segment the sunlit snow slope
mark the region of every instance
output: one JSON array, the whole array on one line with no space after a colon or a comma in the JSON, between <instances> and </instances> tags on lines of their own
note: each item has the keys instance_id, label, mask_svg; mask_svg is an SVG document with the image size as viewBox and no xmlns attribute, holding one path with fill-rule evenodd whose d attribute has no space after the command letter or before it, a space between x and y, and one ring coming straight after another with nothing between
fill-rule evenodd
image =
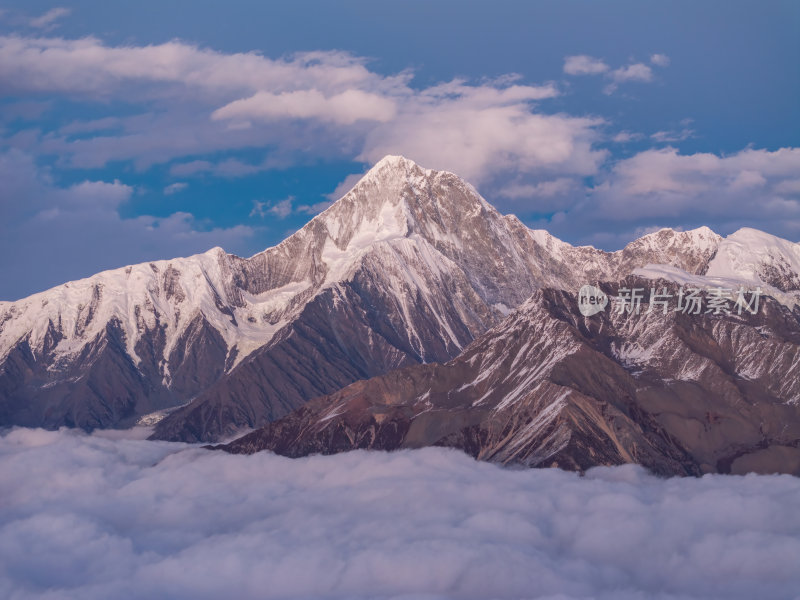
<instances>
[{"instance_id":1,"label":"sunlit snow slope","mask_svg":"<svg viewBox=\"0 0 800 600\"><path fill-rule=\"evenodd\" d=\"M160 423L156 436L170 439L213 440L242 428L259 426L320 394L329 393L349 383L405 365L453 358L470 342L541 287L574 289L586 281L615 280L647 265L665 265L693 277L712 271L728 242L706 228L685 232L664 230L645 236L615 254L567 244L542 231L531 231L513 216L502 216L468 184L451 173L427 170L402 157L387 157L374 166L348 194L280 244L245 260L216 249L193 257L148 263L100 273L14 302L0 302L0 424L95 427L127 425L148 412L192 402ZM785 290L796 290L796 245L779 240L775 250L761 256L758 244L731 247L732 256L756 264L749 272L737 265L736 276L761 279Z\"/></svg>"}]
</instances>

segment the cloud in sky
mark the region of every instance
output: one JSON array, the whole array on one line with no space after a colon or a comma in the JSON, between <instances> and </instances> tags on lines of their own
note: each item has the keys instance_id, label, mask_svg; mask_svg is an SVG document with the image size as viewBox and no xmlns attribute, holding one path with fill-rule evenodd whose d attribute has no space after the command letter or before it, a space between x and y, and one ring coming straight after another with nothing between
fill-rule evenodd
<instances>
[{"instance_id":1,"label":"cloud in sky","mask_svg":"<svg viewBox=\"0 0 800 600\"><path fill-rule=\"evenodd\" d=\"M182 191L188 187L188 184L184 182L175 182L165 187L163 191L164 195L172 195L181 191Z\"/></svg>"},{"instance_id":2,"label":"cloud in sky","mask_svg":"<svg viewBox=\"0 0 800 600\"><path fill-rule=\"evenodd\" d=\"M621 131L613 136L611 140L616 143L627 143L638 140L642 139L644 136L640 133L631 132L627 131Z\"/></svg>"},{"instance_id":3,"label":"cloud in sky","mask_svg":"<svg viewBox=\"0 0 800 600\"><path fill-rule=\"evenodd\" d=\"M581 196L582 187L580 182L574 178L563 177L555 179L542 181L535 184L512 182L497 191L498 196L514 201L518 206L523 206L540 214L552 213L564 210L572 206L576 198Z\"/></svg>"},{"instance_id":4,"label":"cloud in sky","mask_svg":"<svg viewBox=\"0 0 800 600\"><path fill-rule=\"evenodd\" d=\"M773 152L755 149L747 149L733 155L722 157L710 153L680 154L677 149L670 147L660 150L649 150L617 163L608 181L599 187L597 191L607 194L609 198L620 198L627 206L645 197L654 199L649 203L655 210L672 211L679 200L690 205L695 204L700 194L718 195L722 204L731 204L732 199L728 193L732 191L752 191L761 188L774 192L774 188L787 180L794 179L800 171L800 149L784 148ZM764 209L763 204L752 208L757 211ZM795 206L795 210L800 214L800 206ZM673 202L663 202L669 199Z\"/></svg>"},{"instance_id":5,"label":"cloud in sky","mask_svg":"<svg viewBox=\"0 0 800 600\"><path fill-rule=\"evenodd\" d=\"M17 281L26 283L28 294L37 291L47 282L64 281L92 275L95 271L141 261L143 256L150 260L202 252L222 242L236 248L254 232L251 228L243 225L226 228L210 228L197 221L191 214L179 211L165 217L142 215L124 220L118 211L134 194L134 188L118 181L107 182L87 180L65 187L56 186L47 170L40 169L31 155L17 150L0 153L0 175L6 197L15 200L0 202L0 254L9 258L3 265L4 276L0 282L0 298L19 294L18 286L13 288L16 292L8 292L5 287ZM25 256L24 262L14 257Z\"/></svg>"},{"instance_id":6,"label":"cloud in sky","mask_svg":"<svg viewBox=\"0 0 800 600\"><path fill-rule=\"evenodd\" d=\"M268 209L270 213L275 215L281 218L285 218L289 216L292 212L292 206L293 198L289 197L280 201L276 203Z\"/></svg>"},{"instance_id":7,"label":"cloud in sky","mask_svg":"<svg viewBox=\"0 0 800 600\"><path fill-rule=\"evenodd\" d=\"M652 477L636 466L596 469L584 477L555 470L511 470L475 461L457 451L442 449L380 453L361 452L294 460L263 453L252 456L233 456L179 445L68 431L16 430L0 436L0 595L20 600L45 597L92 599L157 597L184 598L464 598L585 598L614 599L723 597L733 599L793 597L800 585L797 562L800 557L800 479L787 476L708 477L665 480Z\"/></svg>"},{"instance_id":8,"label":"cloud in sky","mask_svg":"<svg viewBox=\"0 0 800 600\"><path fill-rule=\"evenodd\" d=\"M610 76L616 82L635 81L650 82L653 78L653 73L651 68L647 65L643 63L634 63L611 71Z\"/></svg>"},{"instance_id":9,"label":"cloud in sky","mask_svg":"<svg viewBox=\"0 0 800 600\"><path fill-rule=\"evenodd\" d=\"M639 82L651 82L654 78L653 70L650 66L642 62L635 62L613 69L603 60L587 55L566 56L563 69L566 74L575 76L592 75L601 75L612 81L602 90L609 95L618 89L619 84L632 81ZM651 64L661 67L666 67L671 63L668 56L664 54L653 54L650 58Z\"/></svg>"},{"instance_id":10,"label":"cloud in sky","mask_svg":"<svg viewBox=\"0 0 800 600\"><path fill-rule=\"evenodd\" d=\"M255 119L269 121L285 118L309 119L313 118L345 125L349 125L361 119L382 122L392 119L396 112L396 106L391 99L359 90L349 90L326 97L321 91L314 89L279 93L259 92L247 98L236 100L214 111L211 116L214 120L232 120L247 123Z\"/></svg>"},{"instance_id":11,"label":"cloud in sky","mask_svg":"<svg viewBox=\"0 0 800 600\"><path fill-rule=\"evenodd\" d=\"M458 79L421 88L411 86L411 72L385 76L368 69L365 59L338 51L308 52L272 59L257 53L222 53L177 40L155 45L110 45L94 37L77 39L0 35L0 83L8 93L21 97L45 95L69 99L93 112L92 119L69 119L48 129L24 125L3 139L2 150L25 153L37 166L43 157L57 158L57 170L102 170L112 165L130 163L138 175L160 164L177 180L159 185L166 197L185 189L186 177L242 178L293 164L295 158L375 162L387 154L403 154L426 166L454 171L477 185L492 186L491 182L523 171L531 179L594 175L607 157L607 151L593 147L604 121L599 117L540 112L539 106L562 93L555 84L528 85L512 75L474 83ZM165 257L201 251L202 241L240 253L241 241L253 233L247 226L221 228L199 223L185 210L166 218L121 219L119 212L123 200L101 211L60 215L61 230L54 237L55 223L46 227L38 216L14 226L3 247L16 243L41 248L29 256L62 255L49 268L51 273L63 273L57 281L109 267L153 258L157 250ZM120 228L143 237L127 247L150 250L143 254L113 250L103 255L129 260L114 264L107 259L85 272L61 268L67 260L85 264L91 241L104 250L108 239L125 240L126 236L104 236ZM81 254L60 251L83 217L93 226L102 213L105 226L86 238ZM327 207L326 201L269 207L273 216L312 215ZM231 154L267 148L261 160ZM33 181L39 176L28 169L12 176ZM50 181L41 197L52 198L58 184ZM180 228L171 240L156 241L167 234L169 224ZM338 197L349 189L352 176L332 193ZM10 196L12 203L25 203L24 195ZM113 115L118 102L128 108ZM5 276L21 275L10 266Z\"/></svg>"},{"instance_id":12,"label":"cloud in sky","mask_svg":"<svg viewBox=\"0 0 800 600\"><path fill-rule=\"evenodd\" d=\"M431 166L443 166L479 182L495 169L542 168L584 173L596 170L604 154L589 147L600 119L536 112L536 103L560 95L555 85L520 85L508 77L473 85L459 80L420 89L409 87L410 72L385 77L367 69L362 58L339 52L311 52L275 60L253 53L224 54L176 41L150 46L109 46L94 38L75 40L2 36L0 40L0 82L18 92L64 93L86 101L122 99L142 102L143 113L118 120L122 131L72 139L66 135L82 125L70 122L68 130L39 138L38 151L59 156L71 167L100 168L112 161L132 160L141 168L189 155L272 145L287 151L316 145L320 152L336 152L373 162L388 153L402 153ZM224 166L196 159L188 166L172 165L173 173L186 176L191 168L223 174ZM230 174L248 174L270 167L266 165L238 165ZM438 150L431 152L430 142L435 139Z\"/></svg>"},{"instance_id":13,"label":"cloud in sky","mask_svg":"<svg viewBox=\"0 0 800 600\"><path fill-rule=\"evenodd\" d=\"M694 130L687 127L685 127L679 130L670 130L658 131L650 135L650 138L655 141L661 143L673 143L683 141L692 137L695 135Z\"/></svg>"},{"instance_id":14,"label":"cloud in sky","mask_svg":"<svg viewBox=\"0 0 800 600\"><path fill-rule=\"evenodd\" d=\"M58 21L71 13L71 9L61 7L57 7L51 9L39 16L29 20L29 25L35 28L48 30L56 26Z\"/></svg>"},{"instance_id":15,"label":"cloud in sky","mask_svg":"<svg viewBox=\"0 0 800 600\"><path fill-rule=\"evenodd\" d=\"M209 174L217 177L230 178L236 178L248 176L272 168L270 161L265 161L260 164L252 164L233 158L226 158L215 163L205 160L195 160L184 163L175 163L170 168L170 174L179 177Z\"/></svg>"},{"instance_id":16,"label":"cloud in sky","mask_svg":"<svg viewBox=\"0 0 800 600\"><path fill-rule=\"evenodd\" d=\"M218 99L232 95L237 98L263 90L279 92L301 89L343 90L381 86L385 89L404 82L408 76L383 78L375 75L364 66L364 60L338 51L299 53L283 59L273 60L254 52L226 54L203 48L177 40L161 44L142 46L110 46L93 37L75 39L5 35L0 37L0 80L11 90L67 93L86 98L109 97L135 90L138 98L161 98L169 94L182 97L199 94ZM148 83L174 87L153 87Z\"/></svg>"},{"instance_id":17,"label":"cloud in sky","mask_svg":"<svg viewBox=\"0 0 800 600\"><path fill-rule=\"evenodd\" d=\"M291 196L276 202L260 201L257 200L253 201L253 208L250 213L251 217L256 216L264 218L270 215L276 216L280 219L284 219L291 215L294 211L293 204L295 197Z\"/></svg>"},{"instance_id":18,"label":"cloud in sky","mask_svg":"<svg viewBox=\"0 0 800 600\"><path fill-rule=\"evenodd\" d=\"M670 58L666 55L661 53L656 53L651 55L650 62L657 66L664 67L669 66L670 62Z\"/></svg>"},{"instance_id":19,"label":"cloud in sky","mask_svg":"<svg viewBox=\"0 0 800 600\"><path fill-rule=\"evenodd\" d=\"M313 216L322 212L328 208L332 205L334 201L323 201L316 203L308 205L309 204L298 205L296 210L301 213Z\"/></svg>"},{"instance_id":20,"label":"cloud in sky","mask_svg":"<svg viewBox=\"0 0 800 600\"><path fill-rule=\"evenodd\" d=\"M271 58L256 52L222 52L179 40L153 44L111 43L95 37L69 39L42 34L0 34L0 84L12 100L3 105L1 153L23 153L33 165L13 175L5 187L38 180L47 207L33 214L24 194L7 194L6 211L28 215L15 225L5 224L5 249L16 243L33 251L26 266L2 265L6 281L34 271L33 261L56 255L86 265L82 271L67 268L56 280L37 279L50 284L107 267L205 250L203 243L248 255L242 240L255 239L247 222L249 207L239 202L241 225L233 228L227 214L222 228L192 215L196 209L216 215L207 198L196 207L184 203L190 194L176 194L191 177L199 182L191 189L203 192L215 178L243 188L259 174L299 166L360 162L372 164L387 154L403 154L427 167L450 170L466 178L502 209L545 220L531 225L555 227L555 233L575 242L590 242L589 216L597 214L586 198L605 201L612 190L620 196L608 206L625 206L633 201L649 206L662 197L655 189L650 196L630 195L626 182L636 168L650 169L652 145L677 144L697 135L687 126L652 125L650 139L596 114L559 111L571 90L569 82L526 83L515 74L489 79L416 82L412 71L380 74L366 58L341 51L312 51ZM567 56L562 69L570 76L597 76L610 91L637 82L655 81L658 71L671 63L666 53L648 53L648 59L617 65L588 54ZM288 219L292 228L300 226L300 216L316 214L348 190L363 170L353 174L337 173L340 183L306 198L301 190L281 190L279 198L296 193L299 201L267 214ZM70 233L79 230L82 217L110 232L121 228L136 237L125 252L104 246L112 239L93 232L96 253L126 262L88 262L89 241L80 253L62 252ZM136 178L168 176L151 187L176 206L171 216L122 218L120 212L129 202ZM117 200L99 203L96 211L62 210L58 223L43 219L60 205L54 198L77 193L58 183L83 178ZM784 218L797 207L789 182L759 187L779 195L762 198L771 205L758 215L780 215L777 221L759 220L767 230L798 239L796 220ZM754 211L743 203L741 187L723 185L713 206L726 206L725 214L701 214L715 228L749 219ZM622 150L608 143L639 144L640 155L614 156ZM610 229L631 221L626 212L601 221ZM82 109L59 113L60 102ZM260 198L259 190L248 190L246 198ZM61 273L57 258L49 273ZM45 172L62 175L46 181ZM685 209L675 209L670 214L685 215Z\"/></svg>"},{"instance_id":21,"label":"cloud in sky","mask_svg":"<svg viewBox=\"0 0 800 600\"><path fill-rule=\"evenodd\" d=\"M502 177L510 172L588 174L596 174L607 153L592 146L598 135L596 128L604 123L600 118L541 114L531 111L528 102L537 100L552 93L549 88L515 86L500 90L483 87L474 87L455 82L425 90L409 100L398 117L387 123L379 124L369 132L359 158L373 163L388 154L397 153L407 156L428 167L452 171L479 185L493 178Z\"/></svg>"},{"instance_id":22,"label":"cloud in sky","mask_svg":"<svg viewBox=\"0 0 800 600\"><path fill-rule=\"evenodd\" d=\"M800 239L800 187L797 183L800 170L800 148L785 148L774 151L750 148L727 156L705 153L683 154L673 147L643 151L618 162L587 195L539 225L558 232L561 228L591 236L601 232L593 241L600 245L619 245L635 238L643 228L655 223L661 226L684 227L697 226L715 222L730 232L744 226L763 229L793 241ZM616 231L615 237L605 236L607 231Z\"/></svg>"},{"instance_id":23,"label":"cloud in sky","mask_svg":"<svg viewBox=\"0 0 800 600\"><path fill-rule=\"evenodd\" d=\"M570 75L587 75L600 74L610 71L609 67L603 60L587 55L565 56L563 71Z\"/></svg>"}]
</instances>

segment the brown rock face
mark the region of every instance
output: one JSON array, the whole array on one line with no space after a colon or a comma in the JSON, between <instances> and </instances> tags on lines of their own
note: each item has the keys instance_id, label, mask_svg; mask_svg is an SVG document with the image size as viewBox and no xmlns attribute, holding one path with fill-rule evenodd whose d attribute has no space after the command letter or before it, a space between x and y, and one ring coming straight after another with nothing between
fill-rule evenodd
<instances>
[{"instance_id":1,"label":"brown rock face","mask_svg":"<svg viewBox=\"0 0 800 600\"><path fill-rule=\"evenodd\" d=\"M727 315L648 312L646 302L641 314L618 314L612 309L588 318L579 314L574 294L550 289L538 292L515 313L472 343L458 358L447 363L414 366L350 385L335 393L314 400L293 413L221 448L238 454L269 450L288 456L338 452L358 448L389 450L433 445L457 447L479 459L535 467L556 467L581 471L593 466L636 462L664 475L696 475L704 473L779 472L800 474L800 309L792 311L767 297L757 315ZM623 284L647 286L651 283L629 279ZM604 284L603 289L613 297L618 287Z\"/></svg>"},{"instance_id":2,"label":"brown rock face","mask_svg":"<svg viewBox=\"0 0 800 600\"><path fill-rule=\"evenodd\" d=\"M680 278L708 276L741 278L766 287L788 305L800 300L800 245L747 229L724 239L707 228L681 232L666 229L644 236L617 252L571 246L540 230L529 230L515 217L498 213L467 183L452 173L425 169L401 157L388 157L378 163L350 192L283 242L248 259L226 254L220 247L193 257L133 265L72 282L15 302L0 302L0 426L126 427L150 412L179 407L156 426L155 439L211 442L283 417L313 398L332 393L351 383L417 364L450 361L539 289L575 290L586 282L616 281L649 264L658 276ZM651 404L657 413L664 399L655 391L647 397L621 375L634 377L626 362L637 354L624 345L600 351L608 360L592 367L612 380L619 390ZM681 342L692 351L708 343L708 334L689 330ZM723 342L707 348L716 364L724 366L732 360ZM563 414L582 424L592 412L587 406ZM455 432L472 448L485 433ZM527 360L548 365L553 353L545 350ZM763 460L769 463L782 454L764 447ZM410 428L408 435L427 442L429 435ZM524 454L508 448L498 453L509 452L515 461ZM674 371L672 354L659 356ZM570 395L562 401L575 406L579 396ZM563 429L555 428L551 442L561 439ZM680 397L691 395L694 388L685 385ZM501 405L498 395L485 398ZM578 444L577 428L570 443ZM524 460L539 461L539 453Z\"/></svg>"},{"instance_id":3,"label":"brown rock face","mask_svg":"<svg viewBox=\"0 0 800 600\"><path fill-rule=\"evenodd\" d=\"M586 278L617 278L649 263L667 263L697 274L705 268L721 238L706 228L690 232L664 230L641 238L619 252L608 253L589 247L574 248L542 231L531 232L513 216L502 216L454 174L426 170L405 159L392 159L377 166L350 193L285 243L250 260L259 261L291 246L302 260L292 261L290 255L263 265L268 273L291 264L307 264L313 281L325 279L337 265L326 262L326 255L349 252L354 240L367 239L366 246L352 256L349 274L334 286L322 290L272 339L191 401L158 424L153 439L213 442L245 428L259 427L290 412L312 398L335 391L348 384L409 365L450 360L479 335L501 320L504 313L522 303L535 289L548 285L574 289ZM372 219L383 219L382 227L365 238L363 230L371 228ZM247 277L236 283L245 286Z\"/></svg>"}]
</instances>

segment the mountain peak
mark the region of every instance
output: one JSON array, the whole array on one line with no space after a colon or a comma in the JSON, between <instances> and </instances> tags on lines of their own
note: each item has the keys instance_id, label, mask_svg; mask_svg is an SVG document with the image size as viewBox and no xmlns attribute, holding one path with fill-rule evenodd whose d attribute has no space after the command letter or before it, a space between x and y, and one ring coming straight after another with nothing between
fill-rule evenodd
<instances>
[{"instance_id":1,"label":"mountain peak","mask_svg":"<svg viewBox=\"0 0 800 600\"><path fill-rule=\"evenodd\" d=\"M788 245L792 246L796 245L794 242L751 227L742 227L727 237L726 240L743 244L755 243L764 246Z\"/></svg>"},{"instance_id":2,"label":"mountain peak","mask_svg":"<svg viewBox=\"0 0 800 600\"><path fill-rule=\"evenodd\" d=\"M708 227L704 226L690 230L677 230L670 228L664 228L647 234L632 241L625 247L628 252L640 252L646 249L657 252L666 252L672 254L681 253L689 251L698 252L705 255L712 255L721 242L723 238Z\"/></svg>"},{"instance_id":3,"label":"mountain peak","mask_svg":"<svg viewBox=\"0 0 800 600\"><path fill-rule=\"evenodd\" d=\"M437 172L422 167L410 159L397 155L387 155L376 163L358 182L350 192L365 185L373 185L379 188L394 188L415 182L421 183L424 178L431 176Z\"/></svg>"},{"instance_id":4,"label":"mountain peak","mask_svg":"<svg viewBox=\"0 0 800 600\"><path fill-rule=\"evenodd\" d=\"M707 226L701 226L694 229L677 229L665 227L647 234L637 239L648 239L668 236L669 237L678 237L696 239L714 239L719 240L723 239L711 229Z\"/></svg>"},{"instance_id":5,"label":"mountain peak","mask_svg":"<svg viewBox=\"0 0 800 600\"><path fill-rule=\"evenodd\" d=\"M419 168L419 165L412 160L400 155L386 155L373 166L371 170L381 169L387 167L398 168L402 169Z\"/></svg>"},{"instance_id":6,"label":"mountain peak","mask_svg":"<svg viewBox=\"0 0 800 600\"><path fill-rule=\"evenodd\" d=\"M746 227L738 230L723 240L715 257L709 266L708 275L762 282L773 286L783 291L800 290L800 245L756 229Z\"/></svg>"},{"instance_id":7,"label":"mountain peak","mask_svg":"<svg viewBox=\"0 0 800 600\"><path fill-rule=\"evenodd\" d=\"M346 248L354 235L360 237L363 244L382 241L387 238L406 237L414 233L431 233L431 227L448 234L458 233L456 225L466 215L481 215L487 211L496 212L470 184L452 173L424 168L408 158L397 155L387 155L375 164L351 189L327 210L316 217L314 225L309 224L311 229L322 225L340 250Z\"/></svg>"}]
</instances>

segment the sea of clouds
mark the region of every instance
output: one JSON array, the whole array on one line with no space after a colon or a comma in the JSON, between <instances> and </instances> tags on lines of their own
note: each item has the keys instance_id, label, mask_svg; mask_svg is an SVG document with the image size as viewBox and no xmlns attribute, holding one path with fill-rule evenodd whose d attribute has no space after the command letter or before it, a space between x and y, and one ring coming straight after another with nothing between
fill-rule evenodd
<instances>
[{"instance_id":1,"label":"sea of clouds","mask_svg":"<svg viewBox=\"0 0 800 600\"><path fill-rule=\"evenodd\" d=\"M455 450L431 449L390 453L365 452L292 460L266 453L237 457L186 445L144 441L133 436L16 429L0 435L0 597L9 599L246 598L475 598L637 598L797 598L800 591L800 479L787 476L707 476L700 479L657 479L635 466L593 469L584 477L556 470L514 470L477 462Z\"/></svg>"}]
</instances>

